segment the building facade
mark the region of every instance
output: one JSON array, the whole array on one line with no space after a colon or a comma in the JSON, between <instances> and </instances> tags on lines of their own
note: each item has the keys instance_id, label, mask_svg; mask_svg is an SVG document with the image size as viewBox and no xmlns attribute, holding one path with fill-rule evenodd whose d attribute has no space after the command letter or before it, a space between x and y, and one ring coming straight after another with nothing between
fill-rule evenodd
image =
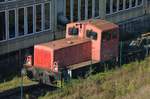
<instances>
[{"instance_id":1,"label":"building facade","mask_svg":"<svg viewBox=\"0 0 150 99\"><path fill-rule=\"evenodd\" d=\"M55 1L51 0L1 0L0 3L0 46L1 46L0 49L1 53L6 53L20 49L26 48L33 45L38 43L47 41L52 38L52 34L54 23L53 15L55 15L54 8L51 6L55 5L52 3Z\"/></svg>"},{"instance_id":2,"label":"building facade","mask_svg":"<svg viewBox=\"0 0 150 99\"><path fill-rule=\"evenodd\" d=\"M132 29L132 26L127 25L125 25L130 23L131 21L133 24L132 20L144 20L142 19L146 17L144 16L149 16L150 10L150 0L0 0L0 55L3 54L11 52L30 47L36 44L49 41L54 39L63 37L64 32L60 32L58 31L62 31L60 27L65 27L64 24L68 23L66 22L71 22L83 20L94 18L99 18L104 19L120 24L120 25L123 29L128 27ZM136 21L137 23L138 25L138 21Z\"/></svg>"}]
</instances>

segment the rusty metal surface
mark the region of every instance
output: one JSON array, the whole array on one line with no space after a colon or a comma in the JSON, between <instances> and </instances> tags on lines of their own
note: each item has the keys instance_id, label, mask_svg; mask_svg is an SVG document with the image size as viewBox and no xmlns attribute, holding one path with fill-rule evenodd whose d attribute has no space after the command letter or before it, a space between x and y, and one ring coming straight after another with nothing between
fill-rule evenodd
<instances>
[{"instance_id":1,"label":"rusty metal surface","mask_svg":"<svg viewBox=\"0 0 150 99\"><path fill-rule=\"evenodd\" d=\"M83 43L79 42L81 43L78 42L76 45L63 48L58 49L54 51L54 61L58 62L58 65L63 66L67 66L82 62L86 61L91 60L91 41L86 41L88 42L81 42Z\"/></svg>"}]
</instances>

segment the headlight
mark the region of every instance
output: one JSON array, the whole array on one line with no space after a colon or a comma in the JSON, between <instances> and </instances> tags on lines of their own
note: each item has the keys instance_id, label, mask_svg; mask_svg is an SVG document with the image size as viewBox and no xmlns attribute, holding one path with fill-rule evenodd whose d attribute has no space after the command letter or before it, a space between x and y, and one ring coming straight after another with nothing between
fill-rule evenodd
<instances>
[{"instance_id":1,"label":"headlight","mask_svg":"<svg viewBox=\"0 0 150 99\"><path fill-rule=\"evenodd\" d=\"M58 63L56 62L54 62L53 69L54 72L58 72Z\"/></svg>"}]
</instances>

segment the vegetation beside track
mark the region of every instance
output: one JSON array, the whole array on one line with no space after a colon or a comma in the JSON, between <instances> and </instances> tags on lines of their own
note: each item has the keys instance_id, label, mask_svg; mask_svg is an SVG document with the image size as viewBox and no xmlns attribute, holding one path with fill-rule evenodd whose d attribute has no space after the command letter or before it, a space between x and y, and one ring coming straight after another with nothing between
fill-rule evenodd
<instances>
[{"instance_id":1,"label":"vegetation beside track","mask_svg":"<svg viewBox=\"0 0 150 99\"><path fill-rule=\"evenodd\" d=\"M135 62L128 64L125 65L121 68L120 68L113 70L105 71L104 73L100 73L95 75L92 75L88 77L85 79L73 80L63 88L54 92L48 92L45 96L41 96L40 99L149 99L150 95L150 58L147 58L143 61L139 62Z\"/></svg>"},{"instance_id":2,"label":"vegetation beside track","mask_svg":"<svg viewBox=\"0 0 150 99\"><path fill-rule=\"evenodd\" d=\"M123 65L123 67L112 70L105 71L105 72L90 76L85 79L80 78L76 80L72 80L62 88L62 89L50 92L48 92L42 96L38 97L41 99L149 99L150 95L150 58L146 58L144 61L138 62L134 62L129 64ZM19 77L15 77L13 80L5 82L6 83L0 83L0 92L2 92L6 90L12 89L20 86L21 82L21 78ZM32 84L35 83L26 78L28 77L24 77L23 81L24 85Z\"/></svg>"},{"instance_id":3,"label":"vegetation beside track","mask_svg":"<svg viewBox=\"0 0 150 99\"><path fill-rule=\"evenodd\" d=\"M21 77L16 77L14 78L10 81L5 82L1 83L0 84L0 92L2 92L6 90L12 89L20 86L21 84ZM33 82L26 77L23 77L23 85L27 85L35 83Z\"/></svg>"}]
</instances>

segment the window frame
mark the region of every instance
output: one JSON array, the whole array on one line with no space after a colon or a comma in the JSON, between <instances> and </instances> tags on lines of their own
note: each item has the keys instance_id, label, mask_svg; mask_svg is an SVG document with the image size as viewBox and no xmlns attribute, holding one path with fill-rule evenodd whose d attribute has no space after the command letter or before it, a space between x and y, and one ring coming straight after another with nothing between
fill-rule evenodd
<instances>
[{"instance_id":1,"label":"window frame","mask_svg":"<svg viewBox=\"0 0 150 99\"><path fill-rule=\"evenodd\" d=\"M118 38L118 32L116 31L111 31L111 35L112 33L111 38L113 40Z\"/></svg>"},{"instance_id":2,"label":"window frame","mask_svg":"<svg viewBox=\"0 0 150 99\"><path fill-rule=\"evenodd\" d=\"M43 2L44 8L43 7L44 13L43 25L44 24L43 26L44 30L42 31L51 30L51 22L52 16L51 18L52 13L51 9L52 11L51 6L51 2L50 4L51 1L48 2L48 1L44 3ZM49 22L49 28L47 29L45 29L45 4L46 4L49 3L49 8L50 6L49 11L50 11L49 14L50 14L49 19L50 17Z\"/></svg>"},{"instance_id":3,"label":"window frame","mask_svg":"<svg viewBox=\"0 0 150 99\"><path fill-rule=\"evenodd\" d=\"M7 41L8 37L8 28L7 21L8 23L7 16L7 10L1 10L0 13L3 12L4 12L5 20L5 39L4 40L0 40L0 43L6 41Z\"/></svg>"},{"instance_id":4,"label":"window frame","mask_svg":"<svg viewBox=\"0 0 150 99\"><path fill-rule=\"evenodd\" d=\"M96 5L94 9L95 10L94 13L94 18L99 18L100 16L100 6L99 3L97 7ZM96 15L96 11L98 8L98 15ZM100 3L100 0L97 0L97 2ZM96 4L96 0L95 0L95 4Z\"/></svg>"},{"instance_id":5,"label":"window frame","mask_svg":"<svg viewBox=\"0 0 150 99\"><path fill-rule=\"evenodd\" d=\"M34 19L35 17L35 33L38 33L43 31L42 27L43 25L43 21L42 23L43 17L43 10L42 12L43 7L42 3L39 3L34 5L35 7L35 14L34 12L35 16ZM41 5L41 28L38 32L37 29L37 21L36 18L37 20L37 16L36 13L37 15L37 10L36 6L39 6L37 5Z\"/></svg>"},{"instance_id":6,"label":"window frame","mask_svg":"<svg viewBox=\"0 0 150 99\"><path fill-rule=\"evenodd\" d=\"M64 2L64 6L63 10L64 12L64 16L66 16L69 21L77 21L84 20L92 18L100 18L100 7L99 3L96 7L95 4L96 2L100 3L100 0L75 0L77 1L73 0L75 1L69 0L65 0ZM77 6L75 6L75 3L77 3ZM74 15L76 15L76 18L74 18ZM78 10L75 10L76 9Z\"/></svg>"},{"instance_id":7,"label":"window frame","mask_svg":"<svg viewBox=\"0 0 150 99\"><path fill-rule=\"evenodd\" d=\"M0 3L0 4L9 3L17 1L18 0L14 0L8 1L9 0L5 0L1 2Z\"/></svg>"},{"instance_id":8,"label":"window frame","mask_svg":"<svg viewBox=\"0 0 150 99\"><path fill-rule=\"evenodd\" d=\"M121 11L124 10L124 0L118 0L119 3L119 8L118 8L118 11ZM122 3L120 1L122 1ZM121 4L123 4L121 5Z\"/></svg>"},{"instance_id":9,"label":"window frame","mask_svg":"<svg viewBox=\"0 0 150 99\"><path fill-rule=\"evenodd\" d=\"M25 33L25 31L26 33L25 28L24 29L24 34L23 35L19 35L19 9L24 9L24 14L23 12L24 15L24 28L26 25L25 24L26 23L25 20L26 16L25 15L25 8L27 7L20 7L18 8L17 9L17 25L18 23L17 27L18 25L17 29L17 33L18 31L17 36L20 37L26 35Z\"/></svg>"},{"instance_id":10,"label":"window frame","mask_svg":"<svg viewBox=\"0 0 150 99\"><path fill-rule=\"evenodd\" d=\"M102 32L102 36L101 37L102 37L102 42L108 42L112 40L112 36L111 33L110 33L111 31L105 31L105 32ZM109 39L108 39L108 36L109 36ZM108 35L108 34L110 34ZM105 38L105 39L104 38Z\"/></svg>"},{"instance_id":11,"label":"window frame","mask_svg":"<svg viewBox=\"0 0 150 99\"><path fill-rule=\"evenodd\" d=\"M3 42L16 39L25 37L33 35L42 33L47 31L51 31L52 29L52 16L51 18L52 12L52 7L51 9L52 5L51 1L44 1L46 2L39 3L36 5L40 4L44 4L43 5L46 3L49 3L50 5L50 9L49 7L50 11L50 17L49 15L50 19L50 24L49 29L44 30L44 28L42 31L38 32L35 31L35 18L36 16L35 11L36 9L35 8L36 4L28 5L22 6L24 7L12 8L15 9L16 23L16 33L14 34L16 34L14 38L9 38L8 29L9 28L8 25L8 11L13 9L1 10L0 12L5 12L5 21L6 25L5 23L5 29L6 33L5 36L5 40L1 40L0 43ZM27 16L27 14L27 7L30 7L33 6L33 33L29 34L25 32L24 35L19 36L18 33L19 33L18 30L18 9L20 8L24 8L24 13L26 13ZM24 18L24 20L28 21L27 20L27 17L26 15ZM25 25L27 25L27 22L24 22ZM24 31L27 30L27 27L26 27ZM10 2L12 2L11 0ZM25 17L26 17L26 20L25 18Z\"/></svg>"},{"instance_id":12,"label":"window frame","mask_svg":"<svg viewBox=\"0 0 150 99\"><path fill-rule=\"evenodd\" d=\"M8 15L7 16L8 20L7 25L8 23L8 39L10 40L16 38L18 36L18 32L17 31L19 30L16 30L17 29L19 28L17 27L18 25L17 21L18 17L17 19L17 13L16 15L17 11L15 7L14 9L11 9L7 10ZM12 11L10 10L14 10L15 14L15 31L15 37L11 38L10 37L9 24L9 11Z\"/></svg>"},{"instance_id":13,"label":"window frame","mask_svg":"<svg viewBox=\"0 0 150 99\"><path fill-rule=\"evenodd\" d=\"M120 10L119 9L119 5L117 9L118 9L116 12L111 11L111 7L112 7L114 6L110 4L109 9L110 7L110 9L109 13L106 13L107 16L111 15L125 11L131 10L137 8L144 6L143 5L143 1L145 0L142 0L142 2L139 6L138 4L138 0L136 0L136 4L133 8L132 5L132 0L130 4L130 0L129 1L129 8L126 8L126 2L123 2L123 8L124 9ZM107 3L107 1L111 2L112 1L113 3L113 0L106 0ZM119 3L120 5L120 2ZM124 5L124 3L125 3L125 4ZM106 5L107 7L107 4ZM107 10L107 9L106 8L106 10Z\"/></svg>"},{"instance_id":14,"label":"window frame","mask_svg":"<svg viewBox=\"0 0 150 99\"><path fill-rule=\"evenodd\" d=\"M34 34L34 5L29 5L31 6L26 6L25 8L27 16L26 14L27 21L26 19L27 23L26 21L27 25L27 29L26 27L27 31L27 35L29 35ZM32 13L33 15L32 22L33 20L33 31L32 29L33 32L32 33L28 33L29 30L28 25L28 10L26 10L30 7L32 7L33 9Z\"/></svg>"},{"instance_id":15,"label":"window frame","mask_svg":"<svg viewBox=\"0 0 150 99\"><path fill-rule=\"evenodd\" d=\"M74 27L69 27L68 30L68 34L72 36L78 36L79 34L79 28L72 26ZM77 30L77 34L72 33L73 28Z\"/></svg>"},{"instance_id":16,"label":"window frame","mask_svg":"<svg viewBox=\"0 0 150 99\"><path fill-rule=\"evenodd\" d=\"M86 37L93 40L97 41L98 37L98 33L92 30L86 30ZM93 33L97 34L96 35L96 37L92 36ZM88 33L89 33L89 34L88 35ZM91 39L91 37L92 37L92 38Z\"/></svg>"}]
</instances>

